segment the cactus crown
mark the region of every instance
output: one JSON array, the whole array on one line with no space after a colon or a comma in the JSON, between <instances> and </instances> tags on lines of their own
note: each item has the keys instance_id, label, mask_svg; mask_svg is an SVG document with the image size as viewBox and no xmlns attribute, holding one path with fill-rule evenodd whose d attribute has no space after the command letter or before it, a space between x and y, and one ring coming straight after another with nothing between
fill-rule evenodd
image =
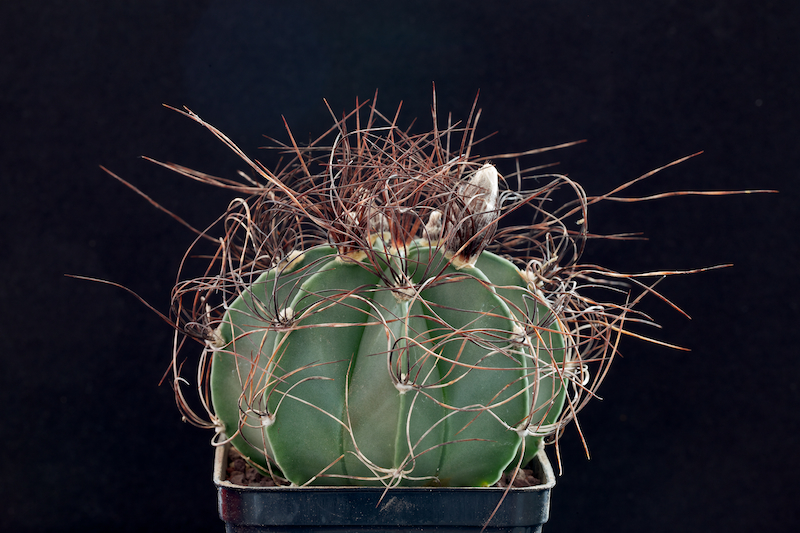
<instances>
[{"instance_id":1,"label":"cactus crown","mask_svg":"<svg viewBox=\"0 0 800 533\"><path fill-rule=\"evenodd\" d=\"M188 110L184 114L206 126L244 159L254 176L242 184L166 163L165 167L240 194L221 219L222 237L203 231L196 247L212 242L211 261L204 276L178 282L172 294L172 309L177 331L173 364L177 402L190 422L218 430L217 445L229 440L260 469L296 484L483 485L493 484L504 470L524 464L545 437L553 442L597 390L629 322L646 321L631 308L650 289L642 280L578 263L587 233L587 206L595 200L564 175L536 176L536 188L528 188L537 169L519 169L502 177L487 158L475 155L475 127L480 113L473 110L465 123L438 124L434 108L434 130L414 135L371 105L362 104L338 121L328 134L303 148L292 141L278 146L288 161L275 172L244 155L229 139ZM187 339L197 339L205 347L197 370L200 408L185 397L181 353ZM560 188L575 192L575 200L552 208L553 194ZM598 298L605 288L622 303L603 303ZM496 161L526 154L495 156Z\"/></svg>"}]
</instances>

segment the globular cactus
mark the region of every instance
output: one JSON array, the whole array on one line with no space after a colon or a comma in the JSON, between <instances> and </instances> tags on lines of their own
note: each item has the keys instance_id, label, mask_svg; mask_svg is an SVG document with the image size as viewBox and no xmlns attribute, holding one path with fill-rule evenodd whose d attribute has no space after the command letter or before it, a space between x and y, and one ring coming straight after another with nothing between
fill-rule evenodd
<instances>
[{"instance_id":1,"label":"globular cactus","mask_svg":"<svg viewBox=\"0 0 800 533\"><path fill-rule=\"evenodd\" d=\"M224 218L224 232L206 275L177 284L173 297L174 316L182 334L205 343L198 385L210 423L193 413L182 391L180 352L186 337L176 339L175 384L179 403L191 422L216 428L219 443L230 441L249 461L267 473L298 485L311 484L488 486L496 483L504 471L526 464L548 435L556 437L590 397L603 377L635 298L619 304L600 304L595 295L605 275L617 281L619 276L577 264L586 231L587 198L580 187L563 176L552 176L533 190L522 189L529 176L521 169L504 178L487 159L474 156L474 120L412 136L372 108L362 124L358 109L338 122L332 146L281 146L291 160L279 172L271 172L239 151L225 136L187 111L238 152L262 181L242 184L167 164L185 175L250 195L234 202ZM577 193L576 201L549 210L554 193L564 184ZM582 286L594 296L581 295Z\"/></svg>"},{"instance_id":2,"label":"globular cactus","mask_svg":"<svg viewBox=\"0 0 800 533\"><path fill-rule=\"evenodd\" d=\"M458 253L461 244L443 243L425 232L408 242L392 243L390 234L375 227L372 248L342 251L323 245L292 255L265 272L232 303L218 327L211 378L213 406L238 449L265 468L269 457L287 478L300 485L314 478L329 484L379 482L411 484L490 485L496 482L521 449L525 436L551 433L561 412L565 391L561 376L567 369L565 327L528 276L509 261L485 251L470 258ZM488 164L474 173L471 180L477 210L461 216L493 218L497 196L497 172ZM527 450L536 451L536 443L527 442Z\"/></svg>"}]
</instances>

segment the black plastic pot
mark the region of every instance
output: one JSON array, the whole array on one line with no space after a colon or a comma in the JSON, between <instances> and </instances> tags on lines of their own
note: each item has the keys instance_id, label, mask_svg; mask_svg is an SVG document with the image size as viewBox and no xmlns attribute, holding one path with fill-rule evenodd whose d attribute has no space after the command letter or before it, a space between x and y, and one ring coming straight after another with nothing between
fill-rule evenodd
<instances>
[{"instance_id":1,"label":"black plastic pot","mask_svg":"<svg viewBox=\"0 0 800 533\"><path fill-rule=\"evenodd\" d=\"M219 513L228 533L285 532L332 532L357 531L361 533L426 531L440 533L472 531L527 533L538 533L549 516L550 489L556 484L553 470L544 452L540 451L533 462L534 474L544 482L539 486L511 489L484 530L484 525L497 507L506 489L498 488L394 488L386 492L381 488L359 487L245 487L226 481L227 447L219 447L215 455L214 480L218 490Z\"/></svg>"}]
</instances>

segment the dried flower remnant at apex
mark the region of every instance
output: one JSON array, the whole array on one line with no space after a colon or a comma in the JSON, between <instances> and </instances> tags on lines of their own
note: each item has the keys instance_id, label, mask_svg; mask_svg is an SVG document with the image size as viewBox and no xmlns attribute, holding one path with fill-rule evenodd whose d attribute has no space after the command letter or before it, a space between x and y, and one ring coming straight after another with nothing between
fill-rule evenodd
<instances>
[{"instance_id":1,"label":"dried flower remnant at apex","mask_svg":"<svg viewBox=\"0 0 800 533\"><path fill-rule=\"evenodd\" d=\"M588 205L609 197L588 197L577 183L562 175L536 176L536 168L501 174L488 158L476 155L475 127L479 114L474 108L466 122L440 125L434 112L434 130L414 135L370 105L362 104L342 118L328 134L302 148L294 141L276 146L287 162L272 172L239 150L226 136L188 110L185 114L208 128L247 163L255 177L242 184L170 164L163 165L195 179L240 193L220 221L221 238L210 228L185 257L206 256L199 248L208 241L218 245L203 276L178 283L173 292L173 317L179 329L173 361L175 395L189 422L218 429L217 445L229 441L264 474L299 485L492 485L506 472L525 465L546 438L552 443L595 393L629 324L651 322L632 308L646 294L654 292L648 280L578 263L588 232ZM182 357L191 336L203 342L197 385L204 414L191 408L185 396ZM563 188L576 193L573 202L553 206L554 192ZM566 218L582 220L577 230L567 226ZM496 161L516 156L512 154L491 157ZM534 177L539 187L525 190Z\"/></svg>"},{"instance_id":2,"label":"dried flower remnant at apex","mask_svg":"<svg viewBox=\"0 0 800 533\"><path fill-rule=\"evenodd\" d=\"M464 206L455 219L448 221L453 229L449 234L446 246L446 255L457 269L474 265L477 258L485 248L486 243L490 242L495 232L495 222L498 216L498 206L499 194L497 169L492 165L487 163L474 173L467 182L459 186L457 194L462 199Z\"/></svg>"}]
</instances>

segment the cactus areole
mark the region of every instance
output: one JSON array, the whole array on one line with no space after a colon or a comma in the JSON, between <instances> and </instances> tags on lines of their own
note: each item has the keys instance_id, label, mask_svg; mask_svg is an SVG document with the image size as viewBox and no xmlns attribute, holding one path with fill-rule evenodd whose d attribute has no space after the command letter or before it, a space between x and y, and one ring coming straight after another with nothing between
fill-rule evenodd
<instances>
[{"instance_id":1,"label":"cactus areole","mask_svg":"<svg viewBox=\"0 0 800 533\"><path fill-rule=\"evenodd\" d=\"M199 232L217 247L205 275L178 283L173 293L173 315L179 328L173 366L177 399L188 421L217 429L216 445L231 442L249 462L276 479L299 485L490 486L505 472L524 465L550 437L557 436L591 396L604 375L632 303L600 304L596 297L607 271L577 264L585 237L588 199L579 186L563 176L538 177L519 169L503 177L488 159L474 155L475 113L464 123L412 135L372 107L361 106L338 122L327 145L321 139L304 148L292 143L278 147L289 161L274 173L242 153L226 137L191 112L184 113L211 130L241 156L253 172L244 185L170 164L164 165L199 180L242 193L221 219L223 238ZM204 343L198 387L209 421L203 422L184 397L181 352L188 337ZM577 199L552 208L554 192L563 187ZM580 287L591 286L592 298L581 295ZM611 293L624 293L614 282Z\"/></svg>"}]
</instances>

